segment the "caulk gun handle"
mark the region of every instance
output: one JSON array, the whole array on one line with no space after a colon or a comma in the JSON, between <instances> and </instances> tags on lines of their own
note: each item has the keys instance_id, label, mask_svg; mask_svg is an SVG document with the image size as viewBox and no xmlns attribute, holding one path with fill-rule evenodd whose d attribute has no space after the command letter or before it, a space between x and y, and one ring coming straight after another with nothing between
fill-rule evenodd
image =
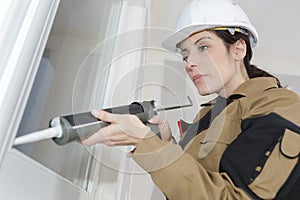
<instances>
[{"instance_id":1,"label":"caulk gun handle","mask_svg":"<svg viewBox=\"0 0 300 200\"><path fill-rule=\"evenodd\" d=\"M155 124L151 124L147 121L150 119L155 115L158 113L151 111L149 112L145 112L137 114L136 115L146 126L150 127L153 132L158 136L161 138L160 132L158 127L159 126Z\"/></svg>"}]
</instances>

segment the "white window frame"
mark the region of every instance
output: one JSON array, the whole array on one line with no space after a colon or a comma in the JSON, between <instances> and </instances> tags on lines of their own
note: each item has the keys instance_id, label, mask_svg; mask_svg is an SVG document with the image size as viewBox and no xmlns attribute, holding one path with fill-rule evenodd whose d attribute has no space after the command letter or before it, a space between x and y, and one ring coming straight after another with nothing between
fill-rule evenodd
<instances>
[{"instance_id":1,"label":"white window frame","mask_svg":"<svg viewBox=\"0 0 300 200\"><path fill-rule=\"evenodd\" d=\"M59 4L59 0L14 0L12 1L1 1L0 6L7 9L7 15L2 15L0 21L1 23L0 48L4 50L1 56L0 54L1 59L6 61L1 68L0 89L1 87L0 100L0 122L1 126L0 133L0 166L1 168L2 161L8 150L12 148L13 141L16 135L22 115L24 111L26 104L38 67L42 54L44 50L53 21ZM22 8L27 8L22 14ZM5 42L10 38L12 42ZM19 19L16 24L13 22L17 19ZM4 2L10 2L9 6Z\"/></svg>"},{"instance_id":2,"label":"white window frame","mask_svg":"<svg viewBox=\"0 0 300 200\"><path fill-rule=\"evenodd\" d=\"M102 197L96 190L88 192L76 186L72 183L12 147L18 129L34 80L44 50L48 39L60 0L15 0L0 2L0 22L1 33L0 34L0 48L2 53L0 61L0 86L1 90L0 97L0 177L0 192L4 198L15 199L24 199L37 200L41 198L46 199L84 199L82 200L94 199L95 196ZM117 183L114 199L135 199L130 193L134 190L131 187L133 176L119 173ZM132 11L138 10L141 15L145 15L142 10L147 8L139 8L134 6L130 6L127 0L124 0L120 26L119 27L119 33L129 29L140 28L144 25L145 21L139 21L130 25L126 24L126 20ZM120 170L134 168L128 160L124 157L120 162ZM140 62L143 62L142 55L135 55L141 58ZM6 42L9 34L11 42ZM128 66L135 63L131 63L128 57ZM13 23L15 19L19 19L18 23ZM110 78L108 87L112 87ZM38 190L43 187L47 187L46 189ZM138 82L142 80L136 80L132 82ZM25 7L22 12L18 11ZM147 4L151 4L146 0ZM35 180L31 180L33 176ZM96 176L94 180L98 180Z\"/></svg>"},{"instance_id":3,"label":"white window frame","mask_svg":"<svg viewBox=\"0 0 300 200\"><path fill-rule=\"evenodd\" d=\"M0 73L1 71L0 84L1 91L0 98L0 122L1 126L0 133L0 190L1 198L7 199L40 200L41 198L46 200L61 199L70 199L93 200L93 194L82 189L15 149L12 146L22 117L37 70L53 23L60 0L15 0L11 1L0 1L0 8L0 26L1 30L0 39L1 58Z\"/></svg>"}]
</instances>

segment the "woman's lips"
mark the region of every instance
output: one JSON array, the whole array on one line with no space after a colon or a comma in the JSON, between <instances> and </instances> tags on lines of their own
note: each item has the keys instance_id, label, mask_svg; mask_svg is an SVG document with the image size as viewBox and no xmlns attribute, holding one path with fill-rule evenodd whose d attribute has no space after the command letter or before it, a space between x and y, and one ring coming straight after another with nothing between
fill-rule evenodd
<instances>
[{"instance_id":1,"label":"woman's lips","mask_svg":"<svg viewBox=\"0 0 300 200\"><path fill-rule=\"evenodd\" d=\"M196 83L200 82L203 77L203 75L199 74L197 74L193 76L192 79L194 83Z\"/></svg>"}]
</instances>

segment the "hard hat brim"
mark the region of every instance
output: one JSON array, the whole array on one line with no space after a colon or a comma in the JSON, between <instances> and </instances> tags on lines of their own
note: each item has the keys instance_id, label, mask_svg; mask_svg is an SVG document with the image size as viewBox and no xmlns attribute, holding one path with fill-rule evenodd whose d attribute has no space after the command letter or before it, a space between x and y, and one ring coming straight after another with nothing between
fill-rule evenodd
<instances>
[{"instance_id":1,"label":"hard hat brim","mask_svg":"<svg viewBox=\"0 0 300 200\"><path fill-rule=\"evenodd\" d=\"M251 44L252 48L256 45L258 37L258 34L256 30L253 26L249 28L249 24L245 25L243 23L237 24L237 22L233 22L231 25L231 23L225 24L227 25L221 24L201 25L197 24L195 25L191 25L187 27L185 27L177 31L170 35L167 39L162 42L162 47L170 51L177 52L177 44L184 40L193 34L199 32L209 29L215 28L218 27L238 27L243 28L251 32L252 37L254 40L253 44Z\"/></svg>"}]
</instances>

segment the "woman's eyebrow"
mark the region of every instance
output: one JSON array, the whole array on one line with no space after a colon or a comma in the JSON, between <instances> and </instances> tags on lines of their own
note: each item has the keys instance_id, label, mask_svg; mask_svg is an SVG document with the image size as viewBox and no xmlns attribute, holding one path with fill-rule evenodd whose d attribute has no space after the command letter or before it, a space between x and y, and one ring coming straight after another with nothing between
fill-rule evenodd
<instances>
[{"instance_id":1,"label":"woman's eyebrow","mask_svg":"<svg viewBox=\"0 0 300 200\"><path fill-rule=\"evenodd\" d=\"M206 37L202 37L197 40L192 44L197 45L201 40L208 39L212 40L212 38L208 36ZM181 52L188 51L188 49L186 48L182 49L181 48Z\"/></svg>"},{"instance_id":2,"label":"woman's eyebrow","mask_svg":"<svg viewBox=\"0 0 300 200\"><path fill-rule=\"evenodd\" d=\"M200 41L204 39L208 39L212 40L212 38L208 36L207 37L203 37L199 39L194 42L194 45L197 45Z\"/></svg>"}]
</instances>

